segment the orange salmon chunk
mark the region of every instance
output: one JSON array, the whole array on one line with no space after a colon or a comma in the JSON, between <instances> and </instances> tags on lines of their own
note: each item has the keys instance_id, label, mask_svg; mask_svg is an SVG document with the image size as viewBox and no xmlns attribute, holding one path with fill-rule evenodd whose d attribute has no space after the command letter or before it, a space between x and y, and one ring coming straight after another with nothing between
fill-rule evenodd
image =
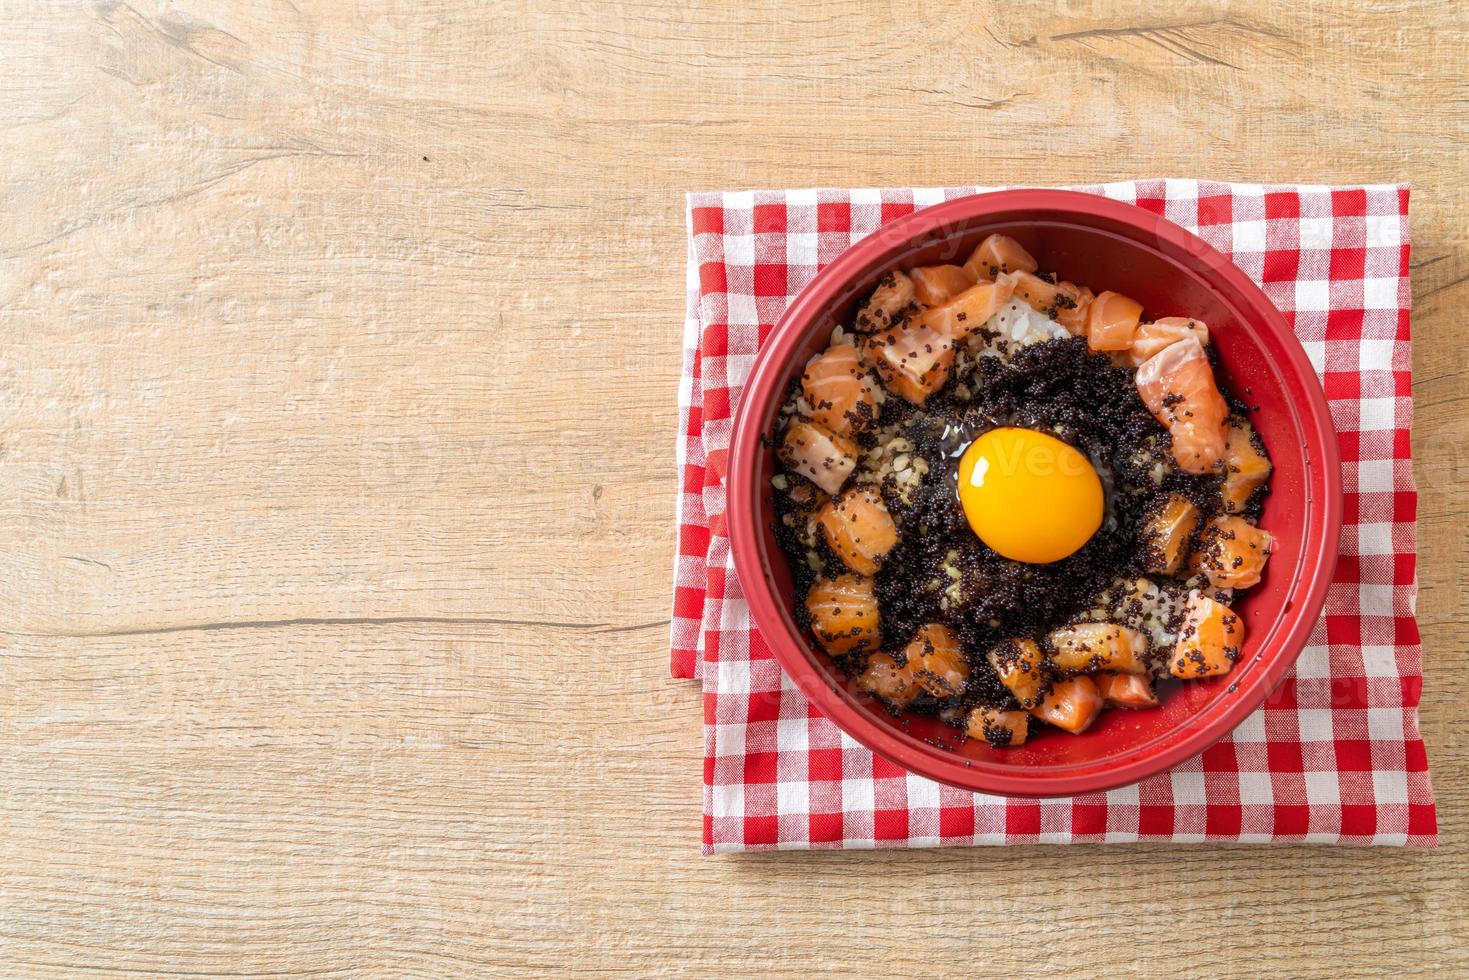
<instances>
[{"instance_id":1,"label":"orange salmon chunk","mask_svg":"<svg viewBox=\"0 0 1469 980\"><path fill-rule=\"evenodd\" d=\"M1074 303L1072 307L1058 306L1056 310L1056 321L1060 324L1073 336L1086 337L1088 330L1087 326L1091 306L1096 298L1090 289L1076 286L1072 283L1063 281L1057 284L1063 295L1070 296Z\"/></svg>"},{"instance_id":2,"label":"orange salmon chunk","mask_svg":"<svg viewBox=\"0 0 1469 980\"><path fill-rule=\"evenodd\" d=\"M1007 279L992 283L983 283L973 286L956 296L946 305L928 310L915 318L914 325L927 327L957 342L965 339L997 313L1000 307L1010 299L1012 285Z\"/></svg>"},{"instance_id":3,"label":"orange salmon chunk","mask_svg":"<svg viewBox=\"0 0 1469 980\"><path fill-rule=\"evenodd\" d=\"M822 509L818 518L828 544L836 555L853 571L866 575L876 574L883 558L898 542L897 528L879 493L869 487L860 487L848 491L827 503Z\"/></svg>"},{"instance_id":4,"label":"orange salmon chunk","mask_svg":"<svg viewBox=\"0 0 1469 980\"><path fill-rule=\"evenodd\" d=\"M965 269L978 281L992 281L1005 273L1019 271L1032 274L1038 270L1038 263L1014 238L998 234L991 234L977 247L965 264Z\"/></svg>"},{"instance_id":5,"label":"orange salmon chunk","mask_svg":"<svg viewBox=\"0 0 1469 980\"><path fill-rule=\"evenodd\" d=\"M908 663L921 686L935 697L945 698L959 695L963 692L970 676L970 666L963 654L956 637L948 627L940 624L932 624L921 627L904 652Z\"/></svg>"},{"instance_id":6,"label":"orange salmon chunk","mask_svg":"<svg viewBox=\"0 0 1469 980\"><path fill-rule=\"evenodd\" d=\"M836 344L808 363L802 375L802 392L811 408L811 420L837 435L845 436L869 428L877 417L878 411L873 385L866 367L861 364L856 348L850 344Z\"/></svg>"},{"instance_id":7,"label":"orange salmon chunk","mask_svg":"<svg viewBox=\"0 0 1469 980\"><path fill-rule=\"evenodd\" d=\"M1032 716L1073 734L1078 734L1086 730L1096 718L1102 707L1102 699L1094 682L1086 675L1057 680L1037 707L1029 711Z\"/></svg>"},{"instance_id":8,"label":"orange salmon chunk","mask_svg":"<svg viewBox=\"0 0 1469 980\"><path fill-rule=\"evenodd\" d=\"M1171 433L1173 458L1184 472L1199 474L1220 472L1223 465L1228 408L1219 390L1206 355L1196 338L1190 337L1170 345L1137 368L1135 380L1140 397L1153 415Z\"/></svg>"},{"instance_id":9,"label":"orange salmon chunk","mask_svg":"<svg viewBox=\"0 0 1469 980\"><path fill-rule=\"evenodd\" d=\"M867 650L875 650L879 642L879 611L872 578L853 574L843 574L830 579L818 579L808 591L806 605L811 621L811 629L826 651L834 656Z\"/></svg>"},{"instance_id":10,"label":"orange salmon chunk","mask_svg":"<svg viewBox=\"0 0 1469 980\"><path fill-rule=\"evenodd\" d=\"M1133 343L1142 310L1142 305L1126 296L1108 290L1097 295L1089 307L1087 326L1088 345L1092 351L1119 351L1129 349Z\"/></svg>"},{"instance_id":11,"label":"orange salmon chunk","mask_svg":"<svg viewBox=\"0 0 1469 980\"><path fill-rule=\"evenodd\" d=\"M1013 272L1003 278L1012 285L1014 298L1027 304L1037 311L1058 322L1064 314L1073 313L1078 306L1080 290L1068 283L1054 283L1025 272Z\"/></svg>"},{"instance_id":12,"label":"orange salmon chunk","mask_svg":"<svg viewBox=\"0 0 1469 980\"><path fill-rule=\"evenodd\" d=\"M912 323L875 333L868 341L867 355L890 391L915 405L921 405L948 381L955 354L952 340L923 323Z\"/></svg>"},{"instance_id":13,"label":"orange salmon chunk","mask_svg":"<svg viewBox=\"0 0 1469 980\"><path fill-rule=\"evenodd\" d=\"M857 331L865 333L887 328L899 322L916 302L915 286L909 276L900 271L893 271L884 275L867 301L859 310L854 321L854 326Z\"/></svg>"},{"instance_id":14,"label":"orange salmon chunk","mask_svg":"<svg viewBox=\"0 0 1469 980\"><path fill-rule=\"evenodd\" d=\"M1175 342L1192 337L1198 340L1202 347L1209 344L1209 333L1207 325L1200 321L1188 318L1170 317L1139 325L1128 353L1127 361L1131 367L1137 367Z\"/></svg>"},{"instance_id":15,"label":"orange salmon chunk","mask_svg":"<svg viewBox=\"0 0 1469 980\"><path fill-rule=\"evenodd\" d=\"M1214 518L1201 532L1198 550L1197 566L1208 577L1210 584L1217 588L1246 589L1256 585L1260 580L1272 547L1272 535L1240 517L1229 515Z\"/></svg>"},{"instance_id":16,"label":"orange salmon chunk","mask_svg":"<svg viewBox=\"0 0 1469 980\"><path fill-rule=\"evenodd\" d=\"M1205 595L1197 589L1189 593L1184 621L1169 663L1170 675L1182 679L1195 679L1228 674L1240 655L1244 638L1244 630L1240 617L1227 606Z\"/></svg>"},{"instance_id":17,"label":"orange salmon chunk","mask_svg":"<svg viewBox=\"0 0 1469 980\"><path fill-rule=\"evenodd\" d=\"M978 707L971 710L967 717L966 732L972 738L981 739L998 748L1022 746L1028 736L1029 716L1025 712Z\"/></svg>"},{"instance_id":18,"label":"orange salmon chunk","mask_svg":"<svg viewBox=\"0 0 1469 980\"><path fill-rule=\"evenodd\" d=\"M1168 575L1176 574L1182 566L1189 549L1190 539L1200 523L1200 514L1197 506L1179 494L1172 493L1151 509L1145 518L1140 538L1140 553L1145 571Z\"/></svg>"},{"instance_id":19,"label":"orange salmon chunk","mask_svg":"<svg viewBox=\"0 0 1469 980\"><path fill-rule=\"evenodd\" d=\"M779 454L781 458L793 471L810 480L827 493L834 494L838 492L857 465L859 450L857 445L849 439L831 432L818 424L797 420L789 423Z\"/></svg>"},{"instance_id":20,"label":"orange salmon chunk","mask_svg":"<svg viewBox=\"0 0 1469 980\"><path fill-rule=\"evenodd\" d=\"M954 265L938 265L910 269L909 276L912 281L917 300L926 307L935 307L947 303L955 296L972 286L976 280L965 268Z\"/></svg>"},{"instance_id":21,"label":"orange salmon chunk","mask_svg":"<svg viewBox=\"0 0 1469 980\"><path fill-rule=\"evenodd\" d=\"M1227 432L1225 454L1225 476L1221 492L1226 512L1239 513L1245 509L1256 490L1267 481L1272 471L1272 464L1259 445L1259 438L1247 421L1237 421L1230 424Z\"/></svg>"},{"instance_id":22,"label":"orange salmon chunk","mask_svg":"<svg viewBox=\"0 0 1469 980\"><path fill-rule=\"evenodd\" d=\"M1142 675L1103 672L1096 675L1095 680L1100 694L1106 704L1133 709L1157 707L1160 703L1149 678Z\"/></svg>"},{"instance_id":23,"label":"orange salmon chunk","mask_svg":"<svg viewBox=\"0 0 1469 980\"><path fill-rule=\"evenodd\" d=\"M887 653L877 652L870 657L862 674L858 676L857 682L860 688L880 698L891 707L900 710L907 708L922 690L914 677L911 663L899 666L894 658Z\"/></svg>"},{"instance_id":24,"label":"orange salmon chunk","mask_svg":"<svg viewBox=\"0 0 1469 980\"><path fill-rule=\"evenodd\" d=\"M1043 654L1036 643L1029 639L1013 639L1000 644L988 653L987 658L1002 683L1025 709L1036 706L1043 695L1048 678L1045 671Z\"/></svg>"},{"instance_id":25,"label":"orange salmon chunk","mask_svg":"<svg viewBox=\"0 0 1469 980\"><path fill-rule=\"evenodd\" d=\"M1146 672L1145 656L1149 645L1148 639L1137 630L1111 623L1081 622L1053 630L1047 637L1055 652L1050 657L1051 662L1059 671L1074 672L1088 672L1094 670L1105 670L1139 674Z\"/></svg>"}]
</instances>

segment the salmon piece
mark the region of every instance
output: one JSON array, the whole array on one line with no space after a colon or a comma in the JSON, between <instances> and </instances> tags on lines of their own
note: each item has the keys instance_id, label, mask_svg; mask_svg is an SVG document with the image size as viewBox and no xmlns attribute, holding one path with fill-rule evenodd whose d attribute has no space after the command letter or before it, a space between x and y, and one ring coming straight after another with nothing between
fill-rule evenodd
<instances>
[{"instance_id":1,"label":"salmon piece","mask_svg":"<svg viewBox=\"0 0 1469 980\"><path fill-rule=\"evenodd\" d=\"M913 281L904 272L892 270L882 276L873 292L859 309L854 319L854 327L857 331L867 333L887 328L902 320L916 301L916 293Z\"/></svg>"},{"instance_id":2,"label":"salmon piece","mask_svg":"<svg viewBox=\"0 0 1469 980\"><path fill-rule=\"evenodd\" d=\"M867 355L889 390L915 405L921 405L929 396L947 383L954 359L954 342L925 323L911 323L881 331L868 339Z\"/></svg>"},{"instance_id":3,"label":"salmon piece","mask_svg":"<svg viewBox=\"0 0 1469 980\"><path fill-rule=\"evenodd\" d=\"M1050 657L1051 664L1063 672L1087 672L1099 669L1134 674L1144 674L1147 669L1144 657L1148 649L1149 641L1145 635L1131 628L1111 623L1084 622L1058 628L1047 636L1055 652Z\"/></svg>"},{"instance_id":4,"label":"salmon piece","mask_svg":"<svg viewBox=\"0 0 1469 980\"><path fill-rule=\"evenodd\" d=\"M899 710L906 709L915 699L922 689L914 677L911 663L900 666L890 654L878 651L868 659L863 673L858 676L857 683L860 688L880 698L890 706Z\"/></svg>"},{"instance_id":5,"label":"salmon piece","mask_svg":"<svg viewBox=\"0 0 1469 980\"><path fill-rule=\"evenodd\" d=\"M807 593L806 606L810 616L812 632L827 652L834 656L876 649L879 643L879 611L872 578L853 574L846 574L827 579L817 579Z\"/></svg>"},{"instance_id":6,"label":"salmon piece","mask_svg":"<svg viewBox=\"0 0 1469 980\"><path fill-rule=\"evenodd\" d=\"M1032 708L1040 702L1048 679L1043 666L1044 658L1039 646L1031 639L1013 639L1000 644L988 653L987 658L1001 681L1023 708Z\"/></svg>"},{"instance_id":7,"label":"salmon piece","mask_svg":"<svg viewBox=\"0 0 1469 980\"><path fill-rule=\"evenodd\" d=\"M1057 284L1065 293L1073 298L1075 305L1071 307L1059 306L1056 312L1056 319L1072 336L1087 337L1087 322L1090 308L1096 297L1089 288L1079 287L1064 281Z\"/></svg>"},{"instance_id":8,"label":"salmon piece","mask_svg":"<svg viewBox=\"0 0 1469 980\"><path fill-rule=\"evenodd\" d=\"M1070 283L1061 282L1053 283L1026 272L1013 272L1004 277L1012 284L1013 296L1053 320L1059 321L1064 312L1073 314L1079 303L1081 291Z\"/></svg>"},{"instance_id":9,"label":"salmon piece","mask_svg":"<svg viewBox=\"0 0 1469 980\"><path fill-rule=\"evenodd\" d=\"M897 544L898 535L896 527L880 495L874 489L859 487L848 491L824 505L818 518L829 546L849 569L864 575L875 575L884 556Z\"/></svg>"},{"instance_id":10,"label":"salmon piece","mask_svg":"<svg viewBox=\"0 0 1469 980\"><path fill-rule=\"evenodd\" d=\"M1170 345L1138 367L1135 380L1141 398L1155 418L1168 429L1172 438L1172 454L1181 470L1197 474L1218 472L1223 464L1227 409L1202 346L1194 336Z\"/></svg>"},{"instance_id":11,"label":"salmon piece","mask_svg":"<svg viewBox=\"0 0 1469 980\"><path fill-rule=\"evenodd\" d=\"M1096 675L1095 680L1099 692L1105 703L1133 709L1157 707L1160 703L1150 679L1144 675L1105 672Z\"/></svg>"},{"instance_id":12,"label":"salmon piece","mask_svg":"<svg viewBox=\"0 0 1469 980\"><path fill-rule=\"evenodd\" d=\"M1244 630L1240 617L1227 606L1205 595L1198 590L1192 590L1188 597L1185 618L1169 664L1170 675L1183 679L1193 679L1228 674L1240 654L1244 637Z\"/></svg>"},{"instance_id":13,"label":"salmon piece","mask_svg":"<svg viewBox=\"0 0 1469 980\"><path fill-rule=\"evenodd\" d=\"M1134 300L1121 294L1108 290L1097 295L1089 307L1087 321L1088 348L1093 351L1118 351L1127 350L1133 345L1143 307Z\"/></svg>"},{"instance_id":14,"label":"salmon piece","mask_svg":"<svg viewBox=\"0 0 1469 980\"><path fill-rule=\"evenodd\" d=\"M1197 566L1208 578L1211 585L1217 588L1244 589L1252 587L1259 582L1272 547L1272 537L1270 533L1256 527L1242 517L1227 515L1214 518L1201 533L1197 554Z\"/></svg>"},{"instance_id":15,"label":"salmon piece","mask_svg":"<svg viewBox=\"0 0 1469 980\"><path fill-rule=\"evenodd\" d=\"M1139 325L1127 355L1128 364L1135 368L1174 343L1192 336L1203 346L1207 346L1209 342L1208 326L1202 321L1184 317L1170 317Z\"/></svg>"},{"instance_id":16,"label":"salmon piece","mask_svg":"<svg viewBox=\"0 0 1469 980\"><path fill-rule=\"evenodd\" d=\"M1178 494L1172 493L1152 508L1145 519L1140 537L1141 553L1144 569L1150 572L1173 576L1181 569L1188 554L1190 541L1200 522L1200 512L1195 504Z\"/></svg>"},{"instance_id":17,"label":"salmon piece","mask_svg":"<svg viewBox=\"0 0 1469 980\"><path fill-rule=\"evenodd\" d=\"M1007 279L992 283L981 283L973 286L954 297L948 304L925 311L913 320L913 327L927 327L957 343L965 339L997 313L1010 298L1012 286Z\"/></svg>"},{"instance_id":18,"label":"salmon piece","mask_svg":"<svg viewBox=\"0 0 1469 980\"><path fill-rule=\"evenodd\" d=\"M994 747L1017 747L1024 744L1028 733L1029 717L1025 712L978 707L971 710L967 717L966 730L969 737L984 740Z\"/></svg>"},{"instance_id":19,"label":"salmon piece","mask_svg":"<svg viewBox=\"0 0 1469 980\"><path fill-rule=\"evenodd\" d=\"M1033 274L1038 268L1038 262L1014 239L1005 235L991 234L977 247L966 262L964 268L978 281L993 281L1002 274L1017 271Z\"/></svg>"},{"instance_id":20,"label":"salmon piece","mask_svg":"<svg viewBox=\"0 0 1469 980\"><path fill-rule=\"evenodd\" d=\"M1028 712L1034 717L1074 734L1080 734L1095 720L1102 706L1102 700L1096 685L1091 678L1083 675L1059 680L1052 686L1039 705Z\"/></svg>"},{"instance_id":21,"label":"salmon piece","mask_svg":"<svg viewBox=\"0 0 1469 980\"><path fill-rule=\"evenodd\" d=\"M848 436L855 430L865 430L877 417L878 407L867 369L860 362L856 348L849 344L835 344L821 355L808 363L802 375L803 394L811 407L811 420L837 435Z\"/></svg>"},{"instance_id":22,"label":"salmon piece","mask_svg":"<svg viewBox=\"0 0 1469 980\"><path fill-rule=\"evenodd\" d=\"M798 419L789 423L779 456L793 471L809 479L827 493L834 494L838 492L857 465L859 448L851 439L834 433L819 424Z\"/></svg>"},{"instance_id":23,"label":"salmon piece","mask_svg":"<svg viewBox=\"0 0 1469 980\"><path fill-rule=\"evenodd\" d=\"M1229 513L1238 513L1244 510L1255 491L1267 481L1273 470L1272 464L1261 448L1252 426L1246 420L1230 423L1226 435L1225 458L1225 475L1222 491L1225 510Z\"/></svg>"},{"instance_id":24,"label":"salmon piece","mask_svg":"<svg viewBox=\"0 0 1469 980\"><path fill-rule=\"evenodd\" d=\"M941 624L930 624L920 628L914 638L905 649L906 662L923 688L935 697L944 698L957 696L963 692L969 678L971 669L961 650L957 638L949 628Z\"/></svg>"},{"instance_id":25,"label":"salmon piece","mask_svg":"<svg viewBox=\"0 0 1469 980\"><path fill-rule=\"evenodd\" d=\"M923 305L929 307L941 306L974 284L976 280L964 267L950 264L913 268L908 274L913 284L916 298Z\"/></svg>"}]
</instances>

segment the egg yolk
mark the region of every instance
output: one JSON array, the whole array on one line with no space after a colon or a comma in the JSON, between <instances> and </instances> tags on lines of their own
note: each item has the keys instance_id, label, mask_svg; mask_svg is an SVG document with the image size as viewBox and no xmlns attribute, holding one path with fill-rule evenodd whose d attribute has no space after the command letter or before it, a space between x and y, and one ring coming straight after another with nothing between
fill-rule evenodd
<instances>
[{"instance_id":1,"label":"egg yolk","mask_svg":"<svg viewBox=\"0 0 1469 980\"><path fill-rule=\"evenodd\" d=\"M958 468L958 494L969 525L982 541L1004 557L1029 563L1050 563L1069 556L1084 545L1100 527L1103 516L1103 491L1100 479L1087 457L1070 445L1054 437L1028 429L1005 426L980 435L964 452Z\"/></svg>"}]
</instances>

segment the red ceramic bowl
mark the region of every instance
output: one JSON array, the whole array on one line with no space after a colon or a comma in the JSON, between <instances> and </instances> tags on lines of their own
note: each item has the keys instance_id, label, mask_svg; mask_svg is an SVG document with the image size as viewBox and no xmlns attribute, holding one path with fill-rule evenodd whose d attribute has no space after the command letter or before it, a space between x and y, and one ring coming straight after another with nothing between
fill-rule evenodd
<instances>
[{"instance_id":1,"label":"red ceramic bowl","mask_svg":"<svg viewBox=\"0 0 1469 980\"><path fill-rule=\"evenodd\" d=\"M735 566L755 623L789 676L822 713L864 746L914 772L960 788L998 794L1045 797L1104 790L1138 781L1194 755L1231 730L1269 694L1294 662L1321 610L1335 563L1342 506L1338 454L1331 417L1316 375L1289 326L1258 287L1217 251L1181 228L1140 208L1091 195L1053 190L1017 190L978 195L931 207L889 224L843 253L794 300L757 359L739 405L732 441L728 490L728 518ZM1248 630L1243 655L1228 677L1172 686L1158 710L1109 710L1082 736L1047 730L1017 749L996 750L977 740L962 740L956 729L932 717L895 718L847 679L791 618L795 599L786 560L770 530L775 459L762 438L770 434L786 390L810 356L826 348L833 325L849 324L854 307L888 268L964 260L983 237L995 231L1011 235L1062 278L1131 295L1155 315L1191 315L1207 322L1221 358L1225 383L1260 407L1252 418L1276 467L1261 524L1275 536L1275 549L1264 579L1236 606Z\"/></svg>"}]
</instances>

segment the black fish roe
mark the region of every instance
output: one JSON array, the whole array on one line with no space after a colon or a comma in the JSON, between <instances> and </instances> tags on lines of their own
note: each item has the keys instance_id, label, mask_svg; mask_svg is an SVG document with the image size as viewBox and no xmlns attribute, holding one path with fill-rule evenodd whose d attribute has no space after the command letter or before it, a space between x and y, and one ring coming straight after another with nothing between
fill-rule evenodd
<instances>
[{"instance_id":1,"label":"black fish roe","mask_svg":"<svg viewBox=\"0 0 1469 980\"><path fill-rule=\"evenodd\" d=\"M1144 518L1174 492L1198 504L1204 521L1221 509L1217 477L1184 474L1171 464L1171 439L1139 398L1132 372L1089 350L1084 339L1071 337L1020 348L1008 362L982 357L972 372L956 377L919 408L891 395L882 407L879 424L893 427L914 445L910 455L928 462L929 470L904 498L891 475L880 489L901 536L876 575L882 647L902 664L904 649L923 625L939 622L952 628L972 669L962 700L963 706L1018 707L985 655L999 643L1022 636L1038 640L1097 604L1099 595L1118 577L1141 577L1145 549L1138 546ZM1108 488L1102 528L1076 553L1052 564L1030 564L1003 558L971 531L956 493L958 459L968 441L988 429L1004 425L1027 427L1051 434L1075 446L1094 463ZM795 587L797 623L810 628L803 598L818 574L835 575L847 571L814 525L813 516L825 495L787 470L793 493L776 493L775 539L789 557ZM921 695L907 710L932 714L955 704ZM862 655L837 660L854 677L863 669ZM856 436L865 448L875 444L870 431ZM962 384L972 396L965 401L955 391ZM956 580L958 599L944 596ZM1239 401L1232 401L1237 416L1247 416ZM1160 484L1151 477L1158 468L1165 473ZM1249 509L1259 512L1258 494ZM968 434L956 443L954 430Z\"/></svg>"}]
</instances>

